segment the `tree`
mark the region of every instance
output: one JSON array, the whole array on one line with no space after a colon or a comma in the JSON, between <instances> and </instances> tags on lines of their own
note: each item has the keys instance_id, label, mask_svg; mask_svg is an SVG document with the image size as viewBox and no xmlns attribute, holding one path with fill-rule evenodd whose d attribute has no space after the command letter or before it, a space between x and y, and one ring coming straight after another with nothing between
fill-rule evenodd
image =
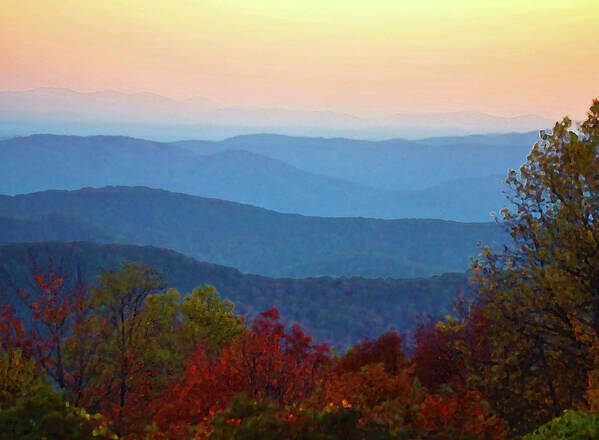
<instances>
[{"instance_id":1,"label":"tree","mask_svg":"<svg viewBox=\"0 0 599 440\"><path fill-rule=\"evenodd\" d=\"M458 318L448 316L437 322L431 321L422 323L414 333L415 347L412 354L412 358L416 375L421 383L431 392L435 393L446 386L476 389L480 387L479 372L485 370L490 355L493 349L489 332L489 324L485 316L485 309L473 303L472 299L467 301L461 298L456 303L455 308Z\"/></svg>"},{"instance_id":2,"label":"tree","mask_svg":"<svg viewBox=\"0 0 599 440\"><path fill-rule=\"evenodd\" d=\"M98 339L96 362L101 362L101 369L95 369L99 374L88 386L88 392L92 393L96 401L91 407L102 411L114 424L114 429L117 435L123 436L140 424L146 424L143 412L144 394L148 385L146 378L148 367L143 356L154 336L144 324L144 302L149 295L161 291L165 286L159 273L153 268L135 263L124 262L119 270L112 269L103 272L97 278L97 286L90 288L92 303L99 333L93 337Z\"/></svg>"},{"instance_id":3,"label":"tree","mask_svg":"<svg viewBox=\"0 0 599 440\"><path fill-rule=\"evenodd\" d=\"M103 412L115 432L123 438L136 438L144 435L153 418L155 411L160 408L160 399L165 389L184 373L183 365L195 350L204 350L210 360L214 358L221 348L245 329L240 318L233 315L233 303L221 301L215 289L208 286L197 289L182 301L180 293L174 289L163 292L165 285L160 274L151 267L125 261L120 269L111 269L97 276L97 285L90 288L90 313L83 319L75 320L65 347L67 365L72 379L69 389L69 400L94 412Z\"/></svg>"},{"instance_id":4,"label":"tree","mask_svg":"<svg viewBox=\"0 0 599 440\"><path fill-rule=\"evenodd\" d=\"M6 351L14 349L20 349L30 356L33 352L32 346L33 344L33 339L24 326L23 320L15 315L15 312L13 307L9 305L0 305L0 349Z\"/></svg>"},{"instance_id":5,"label":"tree","mask_svg":"<svg viewBox=\"0 0 599 440\"><path fill-rule=\"evenodd\" d=\"M352 409L341 408L334 411L316 412L305 410L281 409L276 403L266 399L260 401L251 399L246 394L240 394L234 398L230 405L225 411L217 413L210 421L206 438L213 440L237 439L241 440L284 439L307 440L385 440L398 439L375 425L366 425L360 422L360 414Z\"/></svg>"},{"instance_id":6,"label":"tree","mask_svg":"<svg viewBox=\"0 0 599 440\"><path fill-rule=\"evenodd\" d=\"M58 394L46 390L19 400L14 406L6 409L0 409L0 440L36 440L40 439L55 440L69 439L74 440L94 440L117 438L108 432L108 430L83 410L68 405Z\"/></svg>"},{"instance_id":7,"label":"tree","mask_svg":"<svg viewBox=\"0 0 599 440\"><path fill-rule=\"evenodd\" d=\"M420 405L419 419L416 425L424 440L467 440L471 439L504 440L508 438L504 421L498 418L481 393L475 390L469 390L461 388L452 389L448 387L437 394L428 394Z\"/></svg>"},{"instance_id":8,"label":"tree","mask_svg":"<svg viewBox=\"0 0 599 440\"><path fill-rule=\"evenodd\" d=\"M270 399L281 407L298 401L310 395L316 385L321 366L326 363L328 346L313 344L310 336L305 334L297 325L292 326L291 331L287 332L276 309L271 309L260 314L253 322L250 330L241 333L233 339L230 345L222 349L216 358L200 346L185 365L185 370L181 378L170 387L158 402L159 407L154 420L160 432L167 433L173 438L186 438L190 427L205 424L212 413L226 409L236 394L245 393L249 399L257 400Z\"/></svg>"},{"instance_id":9,"label":"tree","mask_svg":"<svg viewBox=\"0 0 599 440\"><path fill-rule=\"evenodd\" d=\"M65 389L71 384L72 380L65 364L65 344L70 335L71 326L77 321L83 318L89 311L89 304L87 298L87 291L78 272L73 280L69 280L69 274L57 268L53 259L49 257L49 266L47 270L40 269L31 255L33 278L34 282L30 290L15 288L18 297L24 302L30 314L27 328L23 325L23 321L15 316L11 306L2 306L2 314L6 324L0 324L0 336L3 340L3 345L7 346L11 345L21 347L29 355L34 357L40 366L55 382L60 389Z\"/></svg>"},{"instance_id":10,"label":"tree","mask_svg":"<svg viewBox=\"0 0 599 440\"><path fill-rule=\"evenodd\" d=\"M51 387L43 373L38 369L35 361L25 355L22 350L17 347L8 351L0 351L0 409L5 409L15 405L21 398L27 398L42 392L50 392Z\"/></svg>"},{"instance_id":11,"label":"tree","mask_svg":"<svg viewBox=\"0 0 599 440\"><path fill-rule=\"evenodd\" d=\"M399 374L405 366L407 361L403 349L401 337L397 331L389 331L379 336L376 340L366 339L350 348L344 357L339 360L335 368L337 372L355 371L359 371L361 367L371 364L382 363L385 370L391 374Z\"/></svg>"},{"instance_id":12,"label":"tree","mask_svg":"<svg viewBox=\"0 0 599 440\"><path fill-rule=\"evenodd\" d=\"M324 381L316 394L310 401L310 405L317 411L326 413L340 411L349 409L358 416L357 422L362 426L377 426L381 429L401 438L413 421L416 414L415 409L423 397L423 389L415 382L411 369L406 365L392 373L386 370L382 362L364 365L355 371L341 371L334 373Z\"/></svg>"},{"instance_id":13,"label":"tree","mask_svg":"<svg viewBox=\"0 0 599 440\"><path fill-rule=\"evenodd\" d=\"M522 440L593 440L599 437L599 419L596 415L572 410L567 410L560 416L541 426L532 433L524 436Z\"/></svg>"},{"instance_id":14,"label":"tree","mask_svg":"<svg viewBox=\"0 0 599 440\"><path fill-rule=\"evenodd\" d=\"M193 290L191 294L185 297L181 306L182 324L182 331L185 342L190 345L192 349L202 346L207 352L216 354L224 346L228 345L232 339L240 334L244 328L241 318L233 315L234 303L221 300L215 288L211 286L203 286Z\"/></svg>"},{"instance_id":15,"label":"tree","mask_svg":"<svg viewBox=\"0 0 599 440\"><path fill-rule=\"evenodd\" d=\"M485 316L492 330L492 345L494 349L486 375L487 395L497 409L517 432L523 433L558 415L566 408L589 406L584 393L587 383L587 375L594 365L591 349L599 335L599 200L599 100L594 100L586 119L575 131L569 118L555 124L552 132L541 132L541 137L518 172L510 171L507 181L511 190L510 198L515 208L502 210L502 215L514 241L500 253L485 249L481 257L473 264L474 279L479 289L478 301L485 308Z\"/></svg>"}]
</instances>

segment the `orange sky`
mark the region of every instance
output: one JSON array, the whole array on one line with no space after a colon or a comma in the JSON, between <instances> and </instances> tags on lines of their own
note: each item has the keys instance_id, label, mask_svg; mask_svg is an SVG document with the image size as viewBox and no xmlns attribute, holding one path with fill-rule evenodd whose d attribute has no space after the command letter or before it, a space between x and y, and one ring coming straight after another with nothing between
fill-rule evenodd
<instances>
[{"instance_id":1,"label":"orange sky","mask_svg":"<svg viewBox=\"0 0 599 440\"><path fill-rule=\"evenodd\" d=\"M550 117L581 116L593 97L599 97L599 0L413 0L408 2L400 0L127 0L2 0L0 11L0 90L17 90L49 86L85 91L109 89L127 92L148 91L176 98L203 96L226 104L320 108L363 114L403 111L451 111L474 110L503 115L534 113Z\"/></svg>"}]
</instances>

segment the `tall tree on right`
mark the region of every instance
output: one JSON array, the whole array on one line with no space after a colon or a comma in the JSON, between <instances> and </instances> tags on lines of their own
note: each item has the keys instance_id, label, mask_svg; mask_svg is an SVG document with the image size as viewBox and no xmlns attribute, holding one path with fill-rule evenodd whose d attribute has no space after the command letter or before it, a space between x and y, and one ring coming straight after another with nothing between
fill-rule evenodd
<instances>
[{"instance_id":1,"label":"tall tree on right","mask_svg":"<svg viewBox=\"0 0 599 440\"><path fill-rule=\"evenodd\" d=\"M568 408L589 406L587 389L589 374L592 380L599 337L599 100L594 100L586 119L573 130L571 119L565 118L549 132L542 132L526 161L519 171L510 171L507 180L510 190L508 197L513 204L513 209L504 209L501 213L514 241L500 252L485 249L473 266L474 278L479 290L478 300L491 327L492 350L490 357L483 367L475 371L471 380L485 389L485 394L499 412L517 432L526 432Z\"/></svg>"}]
</instances>

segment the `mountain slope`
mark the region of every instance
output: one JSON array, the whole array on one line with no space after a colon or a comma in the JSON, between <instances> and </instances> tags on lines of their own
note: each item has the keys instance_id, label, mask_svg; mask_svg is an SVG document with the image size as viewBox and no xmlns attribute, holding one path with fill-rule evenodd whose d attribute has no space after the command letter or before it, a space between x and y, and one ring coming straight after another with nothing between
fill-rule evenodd
<instances>
[{"instance_id":1,"label":"mountain slope","mask_svg":"<svg viewBox=\"0 0 599 440\"><path fill-rule=\"evenodd\" d=\"M76 216L66 215L55 212L50 212L18 217L0 216L0 244L10 243L44 241L50 240L61 241L87 241L110 242L115 241L115 237L107 233L102 229L91 224L85 220Z\"/></svg>"},{"instance_id":2,"label":"mountain slope","mask_svg":"<svg viewBox=\"0 0 599 440\"><path fill-rule=\"evenodd\" d=\"M506 205L502 192L504 186L502 181L508 167L517 167L525 155L525 134L432 139L433 145L399 140L372 142L340 139L296 138L277 136L244 136L217 143L194 141L173 145L131 138L110 136L87 137L40 135L0 141L0 193L15 194L50 189L76 189L87 186L124 185L140 185L251 204L282 212L334 217L411 218L436 218L461 221L489 221L488 211L500 209Z\"/></svg>"},{"instance_id":3,"label":"mountain slope","mask_svg":"<svg viewBox=\"0 0 599 440\"><path fill-rule=\"evenodd\" d=\"M307 173L277 160L244 151L230 151L204 156L168 144L123 137L105 136L89 137L36 135L23 138L16 138L0 142L0 194L16 194L51 189L76 189L88 186L123 185L142 185L263 206L283 212L308 213L315 215L333 215L350 216L359 214L361 205L378 199L380 193L360 185L333 178Z\"/></svg>"},{"instance_id":4,"label":"mountain slope","mask_svg":"<svg viewBox=\"0 0 599 440\"><path fill-rule=\"evenodd\" d=\"M511 206L506 196L510 188L505 184L506 174L455 179L435 186L405 194L400 192L387 196L391 200L396 200L396 205L400 211L422 218L431 218L450 219L460 221L493 221L490 212L498 213L502 208Z\"/></svg>"},{"instance_id":5,"label":"mountain slope","mask_svg":"<svg viewBox=\"0 0 599 440\"><path fill-rule=\"evenodd\" d=\"M134 261L152 265L164 273L169 286L179 289L183 293L188 293L195 287L205 284L214 285L224 298L232 300L236 305L235 312L247 317L274 306L278 307L287 323L298 321L318 338L345 347L364 337L375 337L392 327L402 330L413 329L419 316L428 314L439 316L450 312L452 303L459 293L468 291L466 274L450 274L424 279L386 279L340 278L277 279L251 275L244 275L235 269L201 262L166 249L125 245L110 245L84 242L74 243L46 243L0 245L0 303L9 302L24 311L14 292L14 287L31 288L31 259L43 270L48 267L50 257L54 259L60 274L64 268L71 275L66 282L72 282L78 270L88 283L92 283L100 269L118 267L122 261Z\"/></svg>"},{"instance_id":6,"label":"mountain slope","mask_svg":"<svg viewBox=\"0 0 599 440\"><path fill-rule=\"evenodd\" d=\"M245 272L276 276L353 275L372 277L418 277L468 269L470 258L480 252L475 243L480 241L492 246L501 245L507 238L501 227L492 223L461 223L436 220L380 220L364 218L329 218L284 214L235 203L140 187L108 187L99 189L88 188L75 191L48 191L18 196L0 196L0 216L26 216L54 212L79 217L121 243L144 244L170 248L202 260L235 267Z\"/></svg>"},{"instance_id":7,"label":"mountain slope","mask_svg":"<svg viewBox=\"0 0 599 440\"><path fill-rule=\"evenodd\" d=\"M488 135L436 138L414 141L395 139L383 141L371 141L336 138L293 137L276 135L257 135L239 136L217 142L197 141L180 141L172 144L202 154L241 149L277 159L309 172L339 178L382 190L404 192L423 189L460 178L481 177L500 174L506 175L509 168L517 169L525 160L538 136L536 132Z\"/></svg>"}]
</instances>

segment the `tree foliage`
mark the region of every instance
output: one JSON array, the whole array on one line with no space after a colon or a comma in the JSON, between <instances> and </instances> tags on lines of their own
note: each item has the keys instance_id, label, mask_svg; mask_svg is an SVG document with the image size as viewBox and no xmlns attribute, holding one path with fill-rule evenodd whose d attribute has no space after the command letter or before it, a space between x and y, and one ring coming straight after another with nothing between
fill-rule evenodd
<instances>
[{"instance_id":1,"label":"tree foliage","mask_svg":"<svg viewBox=\"0 0 599 440\"><path fill-rule=\"evenodd\" d=\"M21 399L9 408L0 409L0 440L37 440L41 439L54 440L96 440L114 438L104 425L100 422L98 417L93 418L84 410L70 406L58 395L47 389Z\"/></svg>"},{"instance_id":2,"label":"tree foliage","mask_svg":"<svg viewBox=\"0 0 599 440\"><path fill-rule=\"evenodd\" d=\"M568 117L556 124L551 132L542 132L540 141L536 144L519 172L511 171L508 177L514 209L504 211L503 216L514 243L497 254L487 249L473 267L480 293L479 300L489 324L492 352L489 357L488 368L483 371L485 391L495 402L495 408L510 422L517 432L525 432L560 414L564 409L576 407L586 408L590 405L585 394L589 374L594 367L593 347L599 335L599 191L599 101L595 100L586 119L575 131Z\"/></svg>"},{"instance_id":3,"label":"tree foliage","mask_svg":"<svg viewBox=\"0 0 599 440\"><path fill-rule=\"evenodd\" d=\"M541 426L532 433L524 436L522 440L591 440L599 438L599 418L597 415L571 410L567 410L563 414Z\"/></svg>"}]
</instances>

